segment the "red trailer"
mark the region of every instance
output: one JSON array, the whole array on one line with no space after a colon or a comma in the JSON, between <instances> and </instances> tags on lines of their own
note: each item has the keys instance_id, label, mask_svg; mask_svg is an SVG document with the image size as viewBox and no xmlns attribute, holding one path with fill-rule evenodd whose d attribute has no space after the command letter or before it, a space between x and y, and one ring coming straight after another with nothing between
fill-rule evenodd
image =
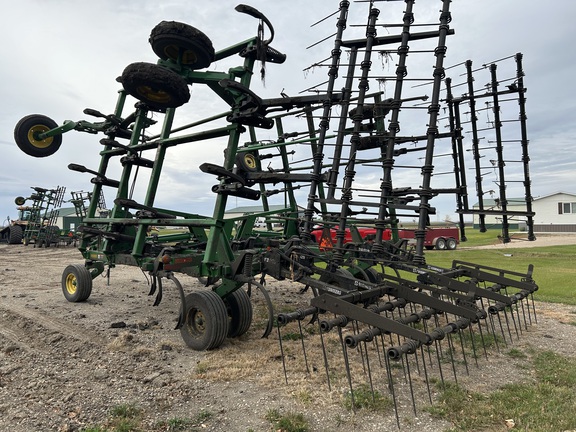
<instances>
[{"instance_id":1,"label":"red trailer","mask_svg":"<svg viewBox=\"0 0 576 432\"><path fill-rule=\"evenodd\" d=\"M424 245L426 249L450 250L454 250L460 242L459 232L460 234L459 227L434 227L436 228L427 227ZM409 244L415 242L415 230L409 229L399 229L398 232L399 238L404 239L408 239Z\"/></svg>"}]
</instances>

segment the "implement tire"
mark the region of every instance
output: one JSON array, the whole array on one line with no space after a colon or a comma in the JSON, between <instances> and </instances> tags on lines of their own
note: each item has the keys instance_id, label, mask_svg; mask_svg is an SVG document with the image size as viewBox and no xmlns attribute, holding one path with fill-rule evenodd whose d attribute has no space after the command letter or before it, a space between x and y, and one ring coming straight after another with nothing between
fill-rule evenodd
<instances>
[{"instance_id":1,"label":"implement tire","mask_svg":"<svg viewBox=\"0 0 576 432\"><path fill-rule=\"evenodd\" d=\"M162 21L157 26L152 29L149 40L153 50L161 59L165 60L169 59L183 66L194 70L206 68L214 61L215 51L211 40L203 33L190 25L179 22L171 21Z\"/></svg>"},{"instance_id":2,"label":"implement tire","mask_svg":"<svg viewBox=\"0 0 576 432\"><path fill-rule=\"evenodd\" d=\"M91 294L92 288L92 277L89 270L82 264L71 264L66 267L62 275L62 288L65 298L70 302L81 302L87 300Z\"/></svg>"},{"instance_id":3,"label":"implement tire","mask_svg":"<svg viewBox=\"0 0 576 432\"><path fill-rule=\"evenodd\" d=\"M229 338L238 337L246 333L249 329L251 325L253 317L253 310L251 302L247 292L242 289L238 289L224 298L224 302L226 306L229 321L228 334Z\"/></svg>"},{"instance_id":4,"label":"implement tire","mask_svg":"<svg viewBox=\"0 0 576 432\"><path fill-rule=\"evenodd\" d=\"M214 349L220 346L225 339L228 333L228 315L225 303L219 295L212 291L199 291L188 294L185 299L186 307L184 315L184 323L180 330L182 338L189 347L197 351L201 351Z\"/></svg>"},{"instance_id":5,"label":"implement tire","mask_svg":"<svg viewBox=\"0 0 576 432\"><path fill-rule=\"evenodd\" d=\"M175 108L183 105L189 101L190 97L190 92L187 84L183 77L172 71L156 64L141 62L137 62L127 66L119 79L127 93L146 104L150 109L163 112L166 108Z\"/></svg>"},{"instance_id":6,"label":"implement tire","mask_svg":"<svg viewBox=\"0 0 576 432\"><path fill-rule=\"evenodd\" d=\"M33 114L23 117L16 125L14 131L14 138L17 145L24 153L34 157L40 158L49 156L53 154L60 148L62 141L62 135L57 135L42 139L37 138L38 134L47 132L52 129L58 127L57 123L49 117L38 114Z\"/></svg>"}]
</instances>

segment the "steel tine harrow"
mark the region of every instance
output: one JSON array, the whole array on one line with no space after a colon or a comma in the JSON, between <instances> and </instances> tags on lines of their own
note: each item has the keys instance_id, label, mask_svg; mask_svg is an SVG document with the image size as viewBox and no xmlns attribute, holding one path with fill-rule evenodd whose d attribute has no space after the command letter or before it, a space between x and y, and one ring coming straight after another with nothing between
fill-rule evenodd
<instances>
[{"instance_id":1,"label":"steel tine harrow","mask_svg":"<svg viewBox=\"0 0 576 432\"><path fill-rule=\"evenodd\" d=\"M421 272L417 281L384 275L379 283L363 282L363 290L348 290L340 296L330 293L335 289L320 282L307 281L321 293L310 301L311 306L291 313L277 315L278 327L284 327L292 323L305 320L316 319L322 339L322 355L326 375L330 388L337 386L331 376L337 376L338 364L344 369L340 371L352 397L359 385L365 385L374 396L384 390L398 407L399 383L409 397L408 404L416 412L420 392L432 402L430 382L435 374L443 384L447 379L445 365L449 365L451 379L457 382L459 374L470 374L470 368L474 363L478 368L479 344L487 357L487 346L494 345L499 352L502 346L512 344L521 334L514 331L514 322L518 327L521 308L518 303L523 303L538 288L531 278L532 267L525 274L455 261L452 269L416 268ZM327 352L326 341L334 329L336 333L334 346L340 346L341 354ZM358 280L350 276L349 287L357 286ZM490 289L484 288L485 282L496 282ZM340 280L339 289L345 290L347 285ZM463 294L455 292L464 287ZM490 341L486 341L486 334L490 335Z\"/></svg>"}]
</instances>

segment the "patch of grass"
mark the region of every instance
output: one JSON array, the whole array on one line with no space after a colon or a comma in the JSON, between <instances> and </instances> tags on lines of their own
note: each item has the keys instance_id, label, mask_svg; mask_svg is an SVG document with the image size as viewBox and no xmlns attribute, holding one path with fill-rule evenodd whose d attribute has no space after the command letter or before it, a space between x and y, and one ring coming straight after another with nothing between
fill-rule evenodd
<instances>
[{"instance_id":1,"label":"patch of grass","mask_svg":"<svg viewBox=\"0 0 576 432\"><path fill-rule=\"evenodd\" d=\"M113 407L110 411L112 417L109 422L109 424L115 432L136 432L140 430L140 424L141 420L140 418L142 410L134 404L122 404Z\"/></svg>"},{"instance_id":2,"label":"patch of grass","mask_svg":"<svg viewBox=\"0 0 576 432\"><path fill-rule=\"evenodd\" d=\"M141 413L141 409L134 404L122 404L116 406L111 409L111 416L119 418L135 418L139 417Z\"/></svg>"},{"instance_id":3,"label":"patch of grass","mask_svg":"<svg viewBox=\"0 0 576 432\"><path fill-rule=\"evenodd\" d=\"M205 421L213 417L213 414L207 411L201 410L193 419L187 418L180 418L178 417L162 421L156 424L156 429L159 431L167 431L171 432L182 431L197 431L204 427L203 424Z\"/></svg>"},{"instance_id":4,"label":"patch of grass","mask_svg":"<svg viewBox=\"0 0 576 432\"><path fill-rule=\"evenodd\" d=\"M306 405L309 405L313 403L314 399L312 395L309 391L305 390L301 390L301 391L297 393L297 397L300 401Z\"/></svg>"},{"instance_id":5,"label":"patch of grass","mask_svg":"<svg viewBox=\"0 0 576 432\"><path fill-rule=\"evenodd\" d=\"M200 423L204 422L209 419L213 417L213 414L210 412L206 410L202 410L195 416L194 421L196 423Z\"/></svg>"},{"instance_id":6,"label":"patch of grass","mask_svg":"<svg viewBox=\"0 0 576 432\"><path fill-rule=\"evenodd\" d=\"M359 409L365 409L371 411L380 412L390 410L393 406L393 401L389 398L384 396L376 390L372 391L368 385L364 384L355 388L352 393L347 392L344 399L344 405L348 410Z\"/></svg>"},{"instance_id":7,"label":"patch of grass","mask_svg":"<svg viewBox=\"0 0 576 432\"><path fill-rule=\"evenodd\" d=\"M527 355L523 352L517 349L513 348L508 351L507 355L511 357L511 358L522 359L527 358Z\"/></svg>"},{"instance_id":8,"label":"patch of grass","mask_svg":"<svg viewBox=\"0 0 576 432\"><path fill-rule=\"evenodd\" d=\"M564 357L552 352L541 352L534 357L533 364L536 382L509 384L490 394L485 395L466 391L456 384L448 383L443 388L439 383L440 395L439 402L426 410L433 415L451 421L454 426L453 431L489 430L498 426L502 427L506 419L513 419L518 430L542 431L559 430L572 430L576 425L576 403L573 396L576 391L576 360Z\"/></svg>"},{"instance_id":9,"label":"patch of grass","mask_svg":"<svg viewBox=\"0 0 576 432\"><path fill-rule=\"evenodd\" d=\"M573 264L573 258L576 254L576 245L564 245L533 248L523 248L505 249L505 247L498 249L457 250L453 251L432 251L426 254L426 259L428 264L445 268L451 268L454 259L467 262L480 263L484 265L522 273L526 273L529 263L534 265L533 277L540 289L533 295L536 300L557 303L576 305L576 291L573 282L576 277L576 268ZM512 256L504 256L508 253Z\"/></svg>"},{"instance_id":10,"label":"patch of grass","mask_svg":"<svg viewBox=\"0 0 576 432\"><path fill-rule=\"evenodd\" d=\"M207 362L198 362L196 366L196 374L201 375L205 373L209 370L209 366Z\"/></svg>"},{"instance_id":11,"label":"patch of grass","mask_svg":"<svg viewBox=\"0 0 576 432\"><path fill-rule=\"evenodd\" d=\"M282 414L278 409L270 409L265 418L274 425L274 430L284 432L306 432L310 431L308 423L303 414L290 412L286 414Z\"/></svg>"},{"instance_id":12,"label":"patch of grass","mask_svg":"<svg viewBox=\"0 0 576 432\"><path fill-rule=\"evenodd\" d=\"M282 335L282 340L286 341L290 340L294 341L303 339L302 335L298 332L288 332L283 334Z\"/></svg>"},{"instance_id":13,"label":"patch of grass","mask_svg":"<svg viewBox=\"0 0 576 432\"><path fill-rule=\"evenodd\" d=\"M107 420L104 425L94 425L80 430L83 432L139 432L149 430L143 423L142 414L142 410L134 404L123 404L112 407L110 411L110 416ZM205 410L201 410L193 419L176 417L167 420L163 420L156 423L153 430L173 432L180 431L199 431L203 427L203 423L207 420L213 417L213 414Z\"/></svg>"},{"instance_id":14,"label":"patch of grass","mask_svg":"<svg viewBox=\"0 0 576 432\"><path fill-rule=\"evenodd\" d=\"M568 359L560 355L550 351L546 351L537 355L534 361L537 376L540 380L553 385L571 387L576 389L576 360L572 359Z\"/></svg>"}]
</instances>

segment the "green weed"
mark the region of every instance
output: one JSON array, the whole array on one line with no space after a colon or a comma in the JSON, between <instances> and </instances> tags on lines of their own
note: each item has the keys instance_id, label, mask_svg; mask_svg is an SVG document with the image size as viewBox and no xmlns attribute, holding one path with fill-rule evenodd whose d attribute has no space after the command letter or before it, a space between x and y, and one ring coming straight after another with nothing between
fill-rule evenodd
<instances>
[{"instance_id":1,"label":"green weed","mask_svg":"<svg viewBox=\"0 0 576 432\"><path fill-rule=\"evenodd\" d=\"M270 409L266 416L266 420L270 421L273 425L275 430L279 430L283 432L306 432L310 431L308 423L303 414L290 412L286 414L282 414L276 409Z\"/></svg>"},{"instance_id":2,"label":"green weed","mask_svg":"<svg viewBox=\"0 0 576 432\"><path fill-rule=\"evenodd\" d=\"M380 412L390 410L393 406L393 401L389 398L384 396L377 390L372 391L368 385L364 384L353 389L353 392L347 392L344 399L344 405L348 410L359 409L363 409Z\"/></svg>"}]
</instances>

